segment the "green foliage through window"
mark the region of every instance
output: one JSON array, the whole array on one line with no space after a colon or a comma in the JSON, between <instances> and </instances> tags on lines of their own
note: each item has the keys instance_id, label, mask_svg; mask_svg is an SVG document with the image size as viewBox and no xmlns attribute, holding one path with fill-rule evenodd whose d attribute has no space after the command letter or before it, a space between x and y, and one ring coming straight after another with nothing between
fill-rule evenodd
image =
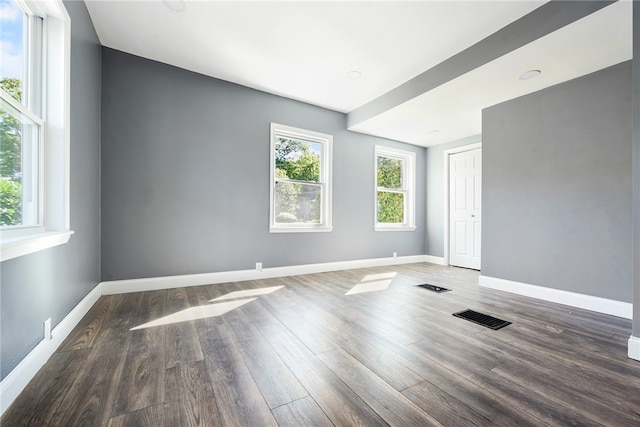
<instances>
[{"instance_id":1,"label":"green foliage through window","mask_svg":"<svg viewBox=\"0 0 640 427\"><path fill-rule=\"evenodd\" d=\"M321 186L320 161L322 150L322 144L277 136L275 147L276 185L275 192L275 223L321 223Z\"/></svg>"},{"instance_id":2,"label":"green foliage through window","mask_svg":"<svg viewBox=\"0 0 640 427\"><path fill-rule=\"evenodd\" d=\"M392 192L378 191L377 194L377 202L378 206L377 211L377 223L405 223L404 214L404 194Z\"/></svg>"},{"instance_id":3,"label":"green foliage through window","mask_svg":"<svg viewBox=\"0 0 640 427\"><path fill-rule=\"evenodd\" d=\"M282 178L287 178L293 180L320 182L320 153L322 148L322 144L308 142L294 139L278 137L276 143L275 153L276 165L276 169L284 171Z\"/></svg>"},{"instance_id":4,"label":"green foliage through window","mask_svg":"<svg viewBox=\"0 0 640 427\"><path fill-rule=\"evenodd\" d=\"M401 224L405 222L405 197L403 185L403 160L397 158L382 156L377 156L377 184L378 188L377 193L377 223L396 224Z\"/></svg>"},{"instance_id":5,"label":"green foliage through window","mask_svg":"<svg viewBox=\"0 0 640 427\"><path fill-rule=\"evenodd\" d=\"M379 156L377 158L377 183L378 187L390 189L403 189L403 162L401 159Z\"/></svg>"},{"instance_id":6,"label":"green foliage through window","mask_svg":"<svg viewBox=\"0 0 640 427\"><path fill-rule=\"evenodd\" d=\"M7 226L20 225L22 221L22 164L21 157L22 125L20 121L2 108L0 112L0 226ZM21 83L19 79L11 78L2 78L0 82L0 88L17 100L21 101Z\"/></svg>"}]
</instances>

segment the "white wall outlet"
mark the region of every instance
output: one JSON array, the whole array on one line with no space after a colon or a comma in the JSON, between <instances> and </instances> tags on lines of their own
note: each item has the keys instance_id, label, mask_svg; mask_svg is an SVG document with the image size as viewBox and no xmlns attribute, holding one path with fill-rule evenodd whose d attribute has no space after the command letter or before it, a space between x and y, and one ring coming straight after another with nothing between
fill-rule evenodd
<instances>
[{"instance_id":1,"label":"white wall outlet","mask_svg":"<svg viewBox=\"0 0 640 427\"><path fill-rule=\"evenodd\" d=\"M51 328L51 318L49 318L44 321L43 329L44 335L44 339L46 340L50 340L52 339Z\"/></svg>"},{"instance_id":2,"label":"white wall outlet","mask_svg":"<svg viewBox=\"0 0 640 427\"><path fill-rule=\"evenodd\" d=\"M261 262L257 262L256 265L256 270L258 271L262 271L262 264Z\"/></svg>"},{"instance_id":3,"label":"white wall outlet","mask_svg":"<svg viewBox=\"0 0 640 427\"><path fill-rule=\"evenodd\" d=\"M397 258L397 252L393 252L393 258Z\"/></svg>"}]
</instances>

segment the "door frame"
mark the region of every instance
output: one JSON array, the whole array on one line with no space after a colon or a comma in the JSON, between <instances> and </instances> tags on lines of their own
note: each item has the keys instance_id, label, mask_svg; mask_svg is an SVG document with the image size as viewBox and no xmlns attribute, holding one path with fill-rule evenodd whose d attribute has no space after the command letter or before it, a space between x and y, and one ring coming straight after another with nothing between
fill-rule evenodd
<instances>
[{"instance_id":1,"label":"door frame","mask_svg":"<svg viewBox=\"0 0 640 427\"><path fill-rule=\"evenodd\" d=\"M443 219L444 227L444 265L449 266L450 255L449 251L450 241L450 237L449 233L450 229L450 187L449 189L450 181L450 157L451 155L482 148L482 142L478 142L466 145L465 145L450 149L444 151L444 181L444 215Z\"/></svg>"}]
</instances>

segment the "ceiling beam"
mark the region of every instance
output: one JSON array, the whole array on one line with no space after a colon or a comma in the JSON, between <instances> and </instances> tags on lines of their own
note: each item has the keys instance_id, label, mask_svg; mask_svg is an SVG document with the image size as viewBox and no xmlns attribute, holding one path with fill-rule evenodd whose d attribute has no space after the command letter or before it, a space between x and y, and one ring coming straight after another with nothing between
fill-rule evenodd
<instances>
[{"instance_id":1,"label":"ceiling beam","mask_svg":"<svg viewBox=\"0 0 640 427\"><path fill-rule=\"evenodd\" d=\"M616 2L612 1L551 1L545 4L466 49L366 104L348 113L347 118L347 126L351 128L383 113L498 58Z\"/></svg>"}]
</instances>

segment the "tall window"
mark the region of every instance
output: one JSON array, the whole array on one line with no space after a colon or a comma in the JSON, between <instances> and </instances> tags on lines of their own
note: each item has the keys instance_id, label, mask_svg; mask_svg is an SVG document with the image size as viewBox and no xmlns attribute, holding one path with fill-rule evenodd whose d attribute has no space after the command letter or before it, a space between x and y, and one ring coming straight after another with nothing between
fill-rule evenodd
<instances>
[{"instance_id":1,"label":"tall window","mask_svg":"<svg viewBox=\"0 0 640 427\"><path fill-rule=\"evenodd\" d=\"M0 0L0 219L1 261L66 242L70 236L68 210L68 140L69 18L60 0L29 2L13 0Z\"/></svg>"},{"instance_id":2,"label":"tall window","mask_svg":"<svg viewBox=\"0 0 640 427\"><path fill-rule=\"evenodd\" d=\"M327 232L332 230L331 212L332 136L324 134L271 123L271 189L270 232Z\"/></svg>"},{"instance_id":3,"label":"tall window","mask_svg":"<svg viewBox=\"0 0 640 427\"><path fill-rule=\"evenodd\" d=\"M410 231L415 230L415 153L380 146L376 146L375 150L376 166L376 201L375 212L376 218L375 229L379 231L399 230Z\"/></svg>"},{"instance_id":4,"label":"tall window","mask_svg":"<svg viewBox=\"0 0 640 427\"><path fill-rule=\"evenodd\" d=\"M2 0L0 8L0 30L2 38L2 49L0 65L0 87L1 91L0 106L0 226L5 227L36 226L41 223L39 182L39 155L42 150L41 138L43 121L41 115L40 91L42 78L41 48L42 19L26 13L15 0Z\"/></svg>"}]
</instances>

